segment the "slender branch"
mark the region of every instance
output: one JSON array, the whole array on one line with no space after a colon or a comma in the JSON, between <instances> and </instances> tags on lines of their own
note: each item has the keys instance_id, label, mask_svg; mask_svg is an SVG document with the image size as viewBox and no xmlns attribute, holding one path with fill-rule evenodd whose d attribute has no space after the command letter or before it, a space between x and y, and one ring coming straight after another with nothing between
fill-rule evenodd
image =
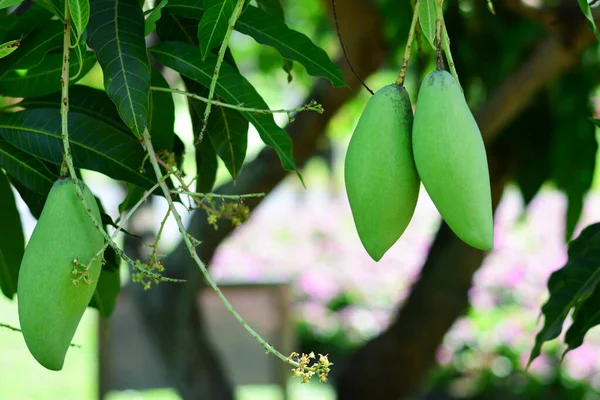
<instances>
[{"instance_id":1,"label":"slender branch","mask_svg":"<svg viewBox=\"0 0 600 400\"><path fill-rule=\"evenodd\" d=\"M463 90L461 85L459 79L455 66L451 52L450 47L450 40L445 23L442 23L442 45L444 53L447 59L450 71L457 83L460 89Z\"/></svg>"},{"instance_id":2,"label":"slender branch","mask_svg":"<svg viewBox=\"0 0 600 400\"><path fill-rule=\"evenodd\" d=\"M443 0L434 0L436 17L436 34L435 32L436 37L437 63L437 70L444 70L443 62L442 51L442 36L443 14L443 7L442 9Z\"/></svg>"},{"instance_id":3,"label":"slender branch","mask_svg":"<svg viewBox=\"0 0 600 400\"><path fill-rule=\"evenodd\" d=\"M238 0L233 12L230 18L228 28L218 53L217 61L209 90L208 101L213 99L217 81L226 50L228 46L235 24L241 13L244 4L244 0ZM210 115L211 107L210 101L206 106L201 129L198 136L196 145L201 142L208 123L208 119Z\"/></svg>"},{"instance_id":4,"label":"slender branch","mask_svg":"<svg viewBox=\"0 0 600 400\"><path fill-rule=\"evenodd\" d=\"M233 199L235 200L244 198L259 197L264 197L266 193L255 193L236 195L230 195L214 193L201 193L183 190L171 190L171 193L176 193L185 194L194 197L211 197L227 199Z\"/></svg>"},{"instance_id":5,"label":"slender branch","mask_svg":"<svg viewBox=\"0 0 600 400\"><path fill-rule=\"evenodd\" d=\"M344 57L346 61L352 72L356 77L362 85L368 91L373 95L374 93L366 84L355 70L353 65L350 61L346 48L344 44L340 30L339 25L335 0L331 0L332 2L332 6L333 18L335 23L337 35L341 46Z\"/></svg>"},{"instance_id":6,"label":"slender branch","mask_svg":"<svg viewBox=\"0 0 600 400\"><path fill-rule=\"evenodd\" d=\"M268 110L270 109L260 109L244 107L241 105L234 105L215 100L209 100L208 98L184 91L177 89L165 88L161 87L151 86L150 89L156 91L168 92L186 96L202 101L208 104L211 104L244 112L258 113L265 114L284 113L288 114L296 112L309 111L314 111L320 114L324 112L323 106L313 101L301 107L290 109Z\"/></svg>"},{"instance_id":7,"label":"slender branch","mask_svg":"<svg viewBox=\"0 0 600 400\"><path fill-rule=\"evenodd\" d=\"M22 330L20 329L7 324L1 323L0 324L0 328L5 328L12 331L22 333ZM81 348L81 346L73 343L71 343L70 346L71 347Z\"/></svg>"},{"instance_id":8,"label":"slender branch","mask_svg":"<svg viewBox=\"0 0 600 400\"><path fill-rule=\"evenodd\" d=\"M297 362L281 353L264 339L251 327L247 323L223 294L216 283L212 278L205 265L200 259L196 251L195 246L191 241L189 236L184 226L180 215L174 205L173 201L170 196L170 190L164 182L162 172L147 129L145 129L143 136L143 143L147 151L156 176L160 182L160 186L172 212L180 233L190 255L201 271L208 283L229 311L249 334L257 340L265 349L269 353L273 354L282 361L291 365L297 368L301 367L301 363Z\"/></svg>"},{"instance_id":9,"label":"slender branch","mask_svg":"<svg viewBox=\"0 0 600 400\"><path fill-rule=\"evenodd\" d=\"M104 238L120 257L130 264L134 268L143 274L156 281L173 282L185 282L185 280L166 278L147 269L127 256L111 238L100 223L93 214L91 209L88 205L78 181L73 163L69 141L68 124L69 92L70 38L70 17L69 2L65 0L65 15L64 30L63 53L63 61L61 77L61 105L60 109L61 115L61 135L63 144L64 158L61 168L61 176L65 176L70 175L74 183L76 193L80 200L84 209L98 231L102 234Z\"/></svg>"},{"instance_id":10,"label":"slender branch","mask_svg":"<svg viewBox=\"0 0 600 400\"><path fill-rule=\"evenodd\" d=\"M402 66L400 72L396 81L396 84L402 86L404 83L408 67L409 61L411 54L412 45L414 40L415 30L417 23L419 19L419 14L420 4L421 0L416 0L413 10L413 17L409 31L408 37L406 45L405 50Z\"/></svg>"}]
</instances>

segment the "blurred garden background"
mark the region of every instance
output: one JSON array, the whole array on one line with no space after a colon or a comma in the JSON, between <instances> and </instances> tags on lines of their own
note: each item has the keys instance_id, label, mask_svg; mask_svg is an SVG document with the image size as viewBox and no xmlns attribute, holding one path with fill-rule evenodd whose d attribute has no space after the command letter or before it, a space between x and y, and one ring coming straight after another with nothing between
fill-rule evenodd
<instances>
[{"instance_id":1,"label":"blurred garden background","mask_svg":"<svg viewBox=\"0 0 600 400\"><path fill-rule=\"evenodd\" d=\"M557 133L545 138L548 124L577 135L575 125L558 119L579 104L572 99L582 97L584 106L570 117L582 119L599 114L591 107L597 96L596 87L600 62L597 47L588 40L570 67L571 81L553 78L514 124L504 125L501 137L518 142L521 149L509 163L512 169L495 214L495 246L474 274L472 287L468 289L469 309L453 323L436 352L435 363L414 399L565 399L600 400L600 329L590 330L583 345L567 355L561 364L561 339L545 345L543 354L525 371L535 334L541 325L540 309L547 298L547 278L567 261L567 210L575 204L573 193L555 173L537 173L535 164L558 166L567 179L578 180L577 170L569 176L569 165L577 169L580 152L593 151L591 188L581 191L581 216L575 225L573 238L588 224L600 221L600 172L596 167L596 148L583 141L580 147L562 146ZM348 140L370 94L353 85L354 97L343 103L338 112L331 116L325 132L301 169L306 190L295 176L287 176L252 213L249 220L218 245L210 263L210 271L217 281L256 284L273 281L290 283L292 328L297 352L327 353L334 364L330 383L302 385L289 374L288 399L330 400L336 398L334 384L341 368L352 368L350 354L390 328L421 273L442 220L423 189L417 207L407 231L378 264L370 260L356 234L343 184L343 162ZM460 74L470 105L477 110L492 96L494 89L552 35L519 8L524 4L518 1L498 1L496 17L487 11L484 1L450 2L448 23ZM82 347L69 350L63 372L47 372L30 357L20 334L0 327L0 400L51 399L95 399L99 390L98 341L98 313L89 308L73 341ZM272 109L297 107L313 92L313 81L298 64L293 67L291 83L281 67L283 60L275 51L235 32L231 51L245 77L252 82ZM375 72L369 71L366 83L375 90L395 81L410 19L409 2L401 6L392 1L355 1L340 5L340 27L350 43L358 38L351 30L361 30L360 17L347 10L355 3L374 8L381 33L364 33L360 40L376 35L384 36L388 47ZM332 23L329 1L301 0L283 2L288 25L306 34L336 59L341 60L339 42ZM118 206L127 193L124 187L100 174L83 171L89 185L111 217L118 218ZM191 177L196 173L192 128L185 98L174 96L178 112L175 131L186 145L185 169ZM163 199L155 198L128 229L137 233L156 233L167 207ZM236 400L277 400L285 398L277 385L245 385L234 388ZM108 400L182 398L174 388L109 392ZM424 57L414 57L406 84L415 99L423 71L432 66L431 51L425 50ZM0 297L0 322L18 327L17 304ZM165 255L176 249L179 241L175 222L168 221L160 249ZM250 128L247 164L254 162L264 147L255 130ZM19 204L27 238L36 224L22 200ZM96 67L81 83L102 88L102 72ZM574 153L569 157L546 156L546 149L553 146ZM557 96L572 81L580 89L571 96ZM228 184L228 172L221 164L216 186ZM121 274L123 286L130 285L128 269L123 264ZM286 115L275 115L282 126L289 122ZM170 85L183 87L175 74ZM185 223L190 222L190 214L182 207ZM504 144L500 157L509 158ZM356 56L369 57L369 53L353 52ZM457 263L448 259L448 270ZM152 297L153 288L142 295ZM343 19L352 13L354 20ZM427 337L428 332L414 332Z\"/></svg>"}]
</instances>

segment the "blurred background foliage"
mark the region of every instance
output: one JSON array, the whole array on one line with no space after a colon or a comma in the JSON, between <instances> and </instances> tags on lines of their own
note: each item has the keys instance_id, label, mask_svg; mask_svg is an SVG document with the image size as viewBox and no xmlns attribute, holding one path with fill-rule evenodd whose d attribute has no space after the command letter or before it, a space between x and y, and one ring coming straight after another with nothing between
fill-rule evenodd
<instances>
[{"instance_id":1,"label":"blurred background foliage","mask_svg":"<svg viewBox=\"0 0 600 400\"><path fill-rule=\"evenodd\" d=\"M596 99L600 64L597 44L586 49L577 68L541 90L525 111L509 125L498 139L500 145L514 150L513 178L496 213L496 245L478 272L469 294L472 308L451 328L437 354L437 365L428 377L421 399L600 399L600 334L596 328L587 335L585 344L559 362L562 349L558 342L552 342L526 373L524 369L539 321L540 308L547 296L546 282L551 273L566 262L565 238L571 238L588 224L600 220L600 177L597 166L597 130L588 118L598 114ZM303 168L308 190L303 190L295 177L289 177L252 216L249 222L218 247L211 269L218 280L255 282L284 278L293 281L296 330L300 343L297 351L327 353L339 367L353 350L385 329L394 317L395 309L409 294L413 283L420 278L420 270L441 220L423 190L414 219L406 233L380 263L373 263L363 252L354 229L343 187L342 168L346 145L369 95L364 89L332 119L318 155ZM535 44L549 34L538 24L504 8L501 1L496 6L496 16L490 13L484 0L451 0L447 2L446 19L456 66L469 103L475 111L485 102L492 91L531 54ZM84 348L70 352L66 363L74 368L49 380L39 366L20 360L28 357L17 334L0 329L0 399L51 398L93 398L95 389L95 310L90 310L75 339ZM242 73L251 81L272 108L296 107L309 92L314 82L299 64L294 65L291 84L282 66L284 61L275 51L234 32L232 51ZM411 18L409 1L377 0L388 48L388 63L365 81L374 91L393 81L398 71ZM308 35L334 59L340 57L340 43L319 0L284 1L287 25ZM100 196L108 213L115 218L123 190L100 174L88 173L91 188ZM414 100L422 77L433 67L434 54L422 37L423 50L411 59L407 87ZM194 171L194 149L187 105L183 98L175 98L177 109L176 131L186 144L186 171ZM293 386L298 398L334 398L331 389ZM278 398L277 392L259 389L238 388L239 398ZM3 298L0 303L1 322L15 322L17 308ZM263 146L252 127L246 161L250 163ZM168 224L162 251L171 251L176 243L176 227ZM97 65L81 83L102 88L102 75ZM217 186L229 180L225 166L220 164ZM31 233L35 220L25 217L27 236ZM121 394L124 398L153 397L148 394ZM157 222L165 205L157 204ZM276 120L283 125L287 117L277 114ZM177 395L160 393L155 399ZM29 211L20 203L23 216Z\"/></svg>"}]
</instances>

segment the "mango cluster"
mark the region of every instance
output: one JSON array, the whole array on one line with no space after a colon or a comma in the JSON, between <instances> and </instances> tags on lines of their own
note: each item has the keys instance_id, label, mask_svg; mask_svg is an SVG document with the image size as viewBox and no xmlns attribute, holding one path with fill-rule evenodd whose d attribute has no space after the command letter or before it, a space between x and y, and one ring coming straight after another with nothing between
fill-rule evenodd
<instances>
[{"instance_id":1,"label":"mango cluster","mask_svg":"<svg viewBox=\"0 0 600 400\"><path fill-rule=\"evenodd\" d=\"M414 118L409 96L404 87L393 84L383 87L370 98L360 118L350 141L345 161L345 185L355 225L361 242L372 259L378 262L404 232L413 216L417 201L421 182L447 224L458 237L470 246L483 250L491 250L493 246L493 218L489 174L485 148L478 126L455 79L445 70L435 70L427 75L420 88Z\"/></svg>"},{"instance_id":2,"label":"mango cluster","mask_svg":"<svg viewBox=\"0 0 600 400\"><path fill-rule=\"evenodd\" d=\"M36 226L26 247L20 268L17 291L18 297L18 311L21 328L27 347L36 360L44 367L51 370L61 370L68 350L78 325L94 293L101 270L102 256L93 258L104 245L104 239L91 220L77 195L75 184L72 179L59 179L53 185ZM100 213L95 199L88 187L81 183L84 197L94 216L100 221Z\"/></svg>"}]
</instances>

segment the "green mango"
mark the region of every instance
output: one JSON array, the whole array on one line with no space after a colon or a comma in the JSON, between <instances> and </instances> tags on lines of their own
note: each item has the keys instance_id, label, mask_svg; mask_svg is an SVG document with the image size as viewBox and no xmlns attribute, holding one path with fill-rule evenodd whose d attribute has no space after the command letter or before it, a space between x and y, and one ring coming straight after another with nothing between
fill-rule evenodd
<instances>
[{"instance_id":1,"label":"green mango","mask_svg":"<svg viewBox=\"0 0 600 400\"><path fill-rule=\"evenodd\" d=\"M26 247L20 268L17 291L18 311L21 328L27 347L36 360L47 369L58 371L62 369L65 357L78 325L95 290L101 269L102 256L98 258L91 264L85 281L81 274L87 265L104 244L103 236L95 227L77 196L74 182L70 179L59 179L52 187L36 226ZM100 213L94 197L88 187L81 183L84 197L94 216L100 221ZM78 272L74 262L76 258L81 264Z\"/></svg>"},{"instance_id":2,"label":"green mango","mask_svg":"<svg viewBox=\"0 0 600 400\"><path fill-rule=\"evenodd\" d=\"M462 240L471 246L483 250L491 250L493 246L493 220L489 173L484 143L478 126L455 79L448 72L436 70L428 74L422 83L418 97L413 128L413 152L416 166L421 180L427 192L443 218L455 234Z\"/></svg>"},{"instance_id":3,"label":"green mango","mask_svg":"<svg viewBox=\"0 0 600 400\"><path fill-rule=\"evenodd\" d=\"M414 213L419 193L420 183L413 159L411 144L413 114L409 95L404 87L393 84L383 87L370 98L359 120L349 144L345 160L345 185L355 225L361 242L372 259L378 261L398 239L406 229Z\"/></svg>"}]
</instances>

